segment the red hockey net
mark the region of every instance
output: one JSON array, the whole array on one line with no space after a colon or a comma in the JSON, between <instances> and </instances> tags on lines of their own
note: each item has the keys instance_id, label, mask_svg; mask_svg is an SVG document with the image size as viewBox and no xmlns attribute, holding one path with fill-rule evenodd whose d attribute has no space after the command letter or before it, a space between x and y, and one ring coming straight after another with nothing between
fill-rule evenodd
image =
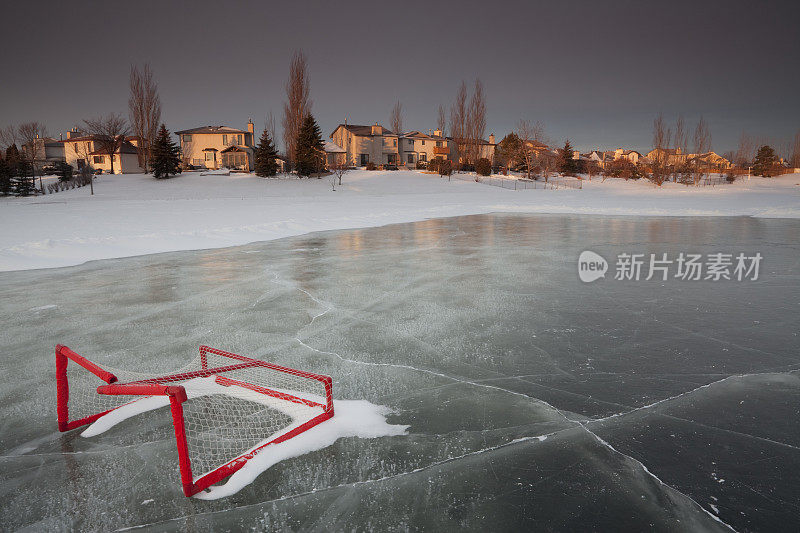
<instances>
[{"instance_id":1,"label":"red hockey net","mask_svg":"<svg viewBox=\"0 0 800 533\"><path fill-rule=\"evenodd\" d=\"M60 344L56 349L58 429L64 431L89 424L93 424L84 434L89 436L100 432L131 416L167 405L171 407L184 493L189 496L207 488L235 472L265 446L285 441L333 416L332 381L330 377L297 370L202 346L199 355L185 367L168 375L152 375L101 367Z\"/></svg>"}]
</instances>

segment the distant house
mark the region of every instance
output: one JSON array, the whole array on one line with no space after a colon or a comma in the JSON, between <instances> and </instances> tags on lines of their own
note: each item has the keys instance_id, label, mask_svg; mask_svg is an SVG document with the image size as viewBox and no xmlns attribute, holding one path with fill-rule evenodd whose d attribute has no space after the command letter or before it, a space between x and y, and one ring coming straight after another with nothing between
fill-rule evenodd
<instances>
[{"instance_id":1,"label":"distant house","mask_svg":"<svg viewBox=\"0 0 800 533\"><path fill-rule=\"evenodd\" d=\"M50 166L56 163L65 161L64 150L64 145L56 139L48 137L37 137L32 146L30 142L22 146L22 151L26 160L30 160L29 153L32 148L34 151L34 166L37 173L40 173L44 167Z\"/></svg>"},{"instance_id":2,"label":"distant house","mask_svg":"<svg viewBox=\"0 0 800 533\"><path fill-rule=\"evenodd\" d=\"M366 166L369 162L378 165L398 165L400 159L399 136L376 122L373 126L339 124L331 134L330 137L333 142L344 150L347 164L355 166Z\"/></svg>"},{"instance_id":3,"label":"distant house","mask_svg":"<svg viewBox=\"0 0 800 533\"><path fill-rule=\"evenodd\" d=\"M114 173L119 174L138 173L145 172L139 165L138 145L139 141L137 137L118 138L116 150L112 157L101 149L102 137L94 135L81 135L75 130L71 130L67 135L67 139L58 141L63 147L65 162L79 170L87 166L110 173L113 162Z\"/></svg>"},{"instance_id":4,"label":"distant house","mask_svg":"<svg viewBox=\"0 0 800 533\"><path fill-rule=\"evenodd\" d=\"M670 148L668 149L656 149L649 151L646 157L652 161L659 159L666 162L667 165L680 165L687 164L707 168L728 168L732 165L728 160L711 151L700 154L688 153L684 153L681 148Z\"/></svg>"},{"instance_id":5,"label":"distant house","mask_svg":"<svg viewBox=\"0 0 800 533\"><path fill-rule=\"evenodd\" d=\"M254 124L249 120L246 131L224 126L205 126L174 132L179 136L182 161L184 165L190 165L210 169L227 168L237 170L250 171L254 170Z\"/></svg>"},{"instance_id":6,"label":"distant house","mask_svg":"<svg viewBox=\"0 0 800 533\"><path fill-rule=\"evenodd\" d=\"M478 140L478 149L477 158L485 158L494 164L496 145L494 133L489 135L489 140L481 139ZM448 139L451 143L451 147L455 150L455 153L451 153L451 159L460 163L463 163L464 157L457 155L466 151L466 143L460 140L457 140L449 136ZM463 149L459 153L459 145Z\"/></svg>"},{"instance_id":7,"label":"distant house","mask_svg":"<svg viewBox=\"0 0 800 533\"><path fill-rule=\"evenodd\" d=\"M454 155L451 151L455 148L453 141L442 136L440 130L436 130L427 134L416 130L402 134L400 142L402 164L407 167L414 167L419 163L426 163L437 157L452 160Z\"/></svg>"}]
</instances>

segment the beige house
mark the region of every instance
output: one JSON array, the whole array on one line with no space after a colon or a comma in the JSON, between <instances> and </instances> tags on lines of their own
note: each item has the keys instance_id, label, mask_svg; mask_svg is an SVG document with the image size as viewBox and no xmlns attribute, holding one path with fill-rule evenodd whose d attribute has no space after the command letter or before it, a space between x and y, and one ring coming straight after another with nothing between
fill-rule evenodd
<instances>
[{"instance_id":1,"label":"beige house","mask_svg":"<svg viewBox=\"0 0 800 533\"><path fill-rule=\"evenodd\" d=\"M107 173L111 171L113 158L114 174L143 173L144 169L139 166L138 147L139 140L135 137L127 137L123 140L120 136L115 153L111 156L100 149L102 137L91 135L80 135L77 131L73 130L67 133L67 139L58 142L63 145L64 158L65 162L74 168L80 170L87 166Z\"/></svg>"},{"instance_id":2,"label":"beige house","mask_svg":"<svg viewBox=\"0 0 800 533\"><path fill-rule=\"evenodd\" d=\"M436 130L427 134L417 131L409 132L403 135L400 141L401 151L401 165L411 168L415 167L418 162L426 163L437 157L444 159L452 159L451 149L455 145L452 141L442 136L440 130Z\"/></svg>"},{"instance_id":3,"label":"beige house","mask_svg":"<svg viewBox=\"0 0 800 533\"><path fill-rule=\"evenodd\" d=\"M228 168L233 170L252 171L254 167L254 124L249 120L246 131L224 126L206 126L174 132L179 136L182 161L184 165L212 169Z\"/></svg>"},{"instance_id":4,"label":"beige house","mask_svg":"<svg viewBox=\"0 0 800 533\"><path fill-rule=\"evenodd\" d=\"M666 162L667 165L676 165L690 164L696 166L701 166L707 168L728 168L732 165L728 160L711 151L700 154L688 153L684 153L681 148L673 148L671 149L656 149L649 151L646 157L652 161L659 159Z\"/></svg>"},{"instance_id":5,"label":"beige house","mask_svg":"<svg viewBox=\"0 0 800 533\"><path fill-rule=\"evenodd\" d=\"M43 168L65 160L64 153L64 145L59 140L48 137L37 137L31 146L30 143L22 145L22 153L26 160L30 160L29 150L34 150L34 165L36 173L41 173Z\"/></svg>"},{"instance_id":6,"label":"beige house","mask_svg":"<svg viewBox=\"0 0 800 533\"><path fill-rule=\"evenodd\" d=\"M362 167L370 163L377 165L399 165L400 153L398 144L399 136L395 133L385 128L376 122L373 126L339 124L330 136L331 140L344 150L347 164L358 167Z\"/></svg>"}]
</instances>

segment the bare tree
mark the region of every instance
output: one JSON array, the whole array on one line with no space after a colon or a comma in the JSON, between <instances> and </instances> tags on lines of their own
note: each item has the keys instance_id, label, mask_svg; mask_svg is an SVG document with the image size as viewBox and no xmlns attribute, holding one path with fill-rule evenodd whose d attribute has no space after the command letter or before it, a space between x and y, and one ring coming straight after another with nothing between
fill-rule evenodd
<instances>
[{"instance_id":1,"label":"bare tree","mask_svg":"<svg viewBox=\"0 0 800 533\"><path fill-rule=\"evenodd\" d=\"M336 180L341 187L342 184L342 179L344 175L348 172L349 168L345 159L346 158L335 158L333 163L329 164L329 169L332 173L333 179L333 184L335 187L335 182Z\"/></svg>"},{"instance_id":2,"label":"bare tree","mask_svg":"<svg viewBox=\"0 0 800 533\"><path fill-rule=\"evenodd\" d=\"M0 149L5 150L13 144L17 144L19 136L17 127L13 125L9 125L3 128L0 128Z\"/></svg>"},{"instance_id":3,"label":"bare tree","mask_svg":"<svg viewBox=\"0 0 800 533\"><path fill-rule=\"evenodd\" d=\"M136 65L131 65L130 80L129 117L133 132L139 138L138 154L140 167L147 173L152 143L156 136L158 127L161 121L161 103L149 64L145 64L141 72Z\"/></svg>"},{"instance_id":4,"label":"bare tree","mask_svg":"<svg viewBox=\"0 0 800 533\"><path fill-rule=\"evenodd\" d=\"M110 172L114 174L114 155L123 143L130 130L129 130L127 122L121 115L111 113L106 116L84 121L86 132L93 137L98 146L98 150L101 154L110 156Z\"/></svg>"},{"instance_id":5,"label":"bare tree","mask_svg":"<svg viewBox=\"0 0 800 533\"><path fill-rule=\"evenodd\" d=\"M485 96L482 83L480 79L476 79L473 94L469 103L467 123L468 127L468 136L470 148L468 151L469 155L469 163L475 164L480 156L480 151L481 143L485 134L486 124L486 107Z\"/></svg>"},{"instance_id":6,"label":"bare tree","mask_svg":"<svg viewBox=\"0 0 800 533\"><path fill-rule=\"evenodd\" d=\"M456 98L450 109L450 132L457 147L459 163L465 160L466 122L468 113L467 104L467 91L465 82L462 81L457 93Z\"/></svg>"},{"instance_id":7,"label":"bare tree","mask_svg":"<svg viewBox=\"0 0 800 533\"><path fill-rule=\"evenodd\" d=\"M660 113L654 120L653 131L653 145L654 155L652 163L652 174L651 178L653 182L660 186L666 178L669 162L669 156L667 150L670 143L671 131L666 126L663 115Z\"/></svg>"},{"instance_id":8,"label":"bare tree","mask_svg":"<svg viewBox=\"0 0 800 533\"><path fill-rule=\"evenodd\" d=\"M402 105L400 101L397 101L394 105L391 111L390 116L390 127L395 134L402 135L403 131Z\"/></svg>"},{"instance_id":9,"label":"bare tree","mask_svg":"<svg viewBox=\"0 0 800 533\"><path fill-rule=\"evenodd\" d=\"M437 128L441 133L442 136L445 136L446 121L444 105L443 107L441 104L438 106L437 123Z\"/></svg>"},{"instance_id":10,"label":"bare tree","mask_svg":"<svg viewBox=\"0 0 800 533\"><path fill-rule=\"evenodd\" d=\"M276 124L274 115L271 110L265 117L264 130L266 130L273 141L273 143L277 145L277 138L275 137L276 131Z\"/></svg>"},{"instance_id":11,"label":"bare tree","mask_svg":"<svg viewBox=\"0 0 800 533\"><path fill-rule=\"evenodd\" d=\"M305 117L311 111L310 88L310 82L306 57L302 51L297 51L291 59L289 76L285 88L288 101L284 104L283 133L284 147L291 166L296 162L296 145L298 133Z\"/></svg>"},{"instance_id":12,"label":"bare tree","mask_svg":"<svg viewBox=\"0 0 800 533\"><path fill-rule=\"evenodd\" d=\"M792 167L796 168L800 168L800 130L798 130L793 139L792 148L790 158L790 163Z\"/></svg>"},{"instance_id":13,"label":"bare tree","mask_svg":"<svg viewBox=\"0 0 800 533\"><path fill-rule=\"evenodd\" d=\"M702 116L701 117L696 127L694 135L694 152L696 158L702 154L703 154L711 150L711 134L707 124ZM706 169L702 161L696 159L695 185L699 184Z\"/></svg>"},{"instance_id":14,"label":"bare tree","mask_svg":"<svg viewBox=\"0 0 800 533\"><path fill-rule=\"evenodd\" d=\"M755 144L752 137L744 132L742 132L734 160L735 164L741 167L746 167L750 165L754 156Z\"/></svg>"},{"instance_id":15,"label":"bare tree","mask_svg":"<svg viewBox=\"0 0 800 533\"><path fill-rule=\"evenodd\" d=\"M41 160L45 160L45 152L44 139L47 135L46 127L42 124L34 121L22 124L17 128L17 136L22 144L22 157L30 167L32 177L34 181L34 187L35 189L36 169L36 165L37 159ZM39 188L43 194L44 190L40 174L39 179L40 179Z\"/></svg>"},{"instance_id":16,"label":"bare tree","mask_svg":"<svg viewBox=\"0 0 800 533\"><path fill-rule=\"evenodd\" d=\"M533 143L535 135L534 130L535 127L531 125L529 121L520 119L516 129L516 133L519 138L520 142L519 148L520 152L519 157L525 161L526 167L526 175L529 180L531 176L531 172L537 152L534 148Z\"/></svg>"}]
</instances>

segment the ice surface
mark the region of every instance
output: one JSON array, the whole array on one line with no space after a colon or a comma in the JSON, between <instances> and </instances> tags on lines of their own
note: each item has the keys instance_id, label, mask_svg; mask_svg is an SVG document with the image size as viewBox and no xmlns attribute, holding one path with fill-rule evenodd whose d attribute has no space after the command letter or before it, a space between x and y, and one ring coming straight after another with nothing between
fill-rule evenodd
<instances>
[{"instance_id":1,"label":"ice surface","mask_svg":"<svg viewBox=\"0 0 800 533\"><path fill-rule=\"evenodd\" d=\"M0 434L0 522L7 528L107 530L139 526L152 530L453 530L723 530L792 531L799 520L800 460L800 276L798 272L800 222L745 218L667 218L503 215L437 219L372 229L323 233L240 247L102 261L62 269L5 273L0 276L0 368L7 377L0 388L3 419ZM131 418L90 439L56 431L53 347L60 342L108 366L163 373L181 367L202 343L334 377L335 400L352 399L389 407L384 424L408 426L407 434L368 438L346 437L299 456L263 456L266 463L282 458L232 496L206 501L181 496L171 420L167 408ZM622 252L663 253L761 252L764 258L760 280L753 282L616 281L611 278L584 285L577 278L576 259L587 248L609 259Z\"/></svg>"}]
</instances>

